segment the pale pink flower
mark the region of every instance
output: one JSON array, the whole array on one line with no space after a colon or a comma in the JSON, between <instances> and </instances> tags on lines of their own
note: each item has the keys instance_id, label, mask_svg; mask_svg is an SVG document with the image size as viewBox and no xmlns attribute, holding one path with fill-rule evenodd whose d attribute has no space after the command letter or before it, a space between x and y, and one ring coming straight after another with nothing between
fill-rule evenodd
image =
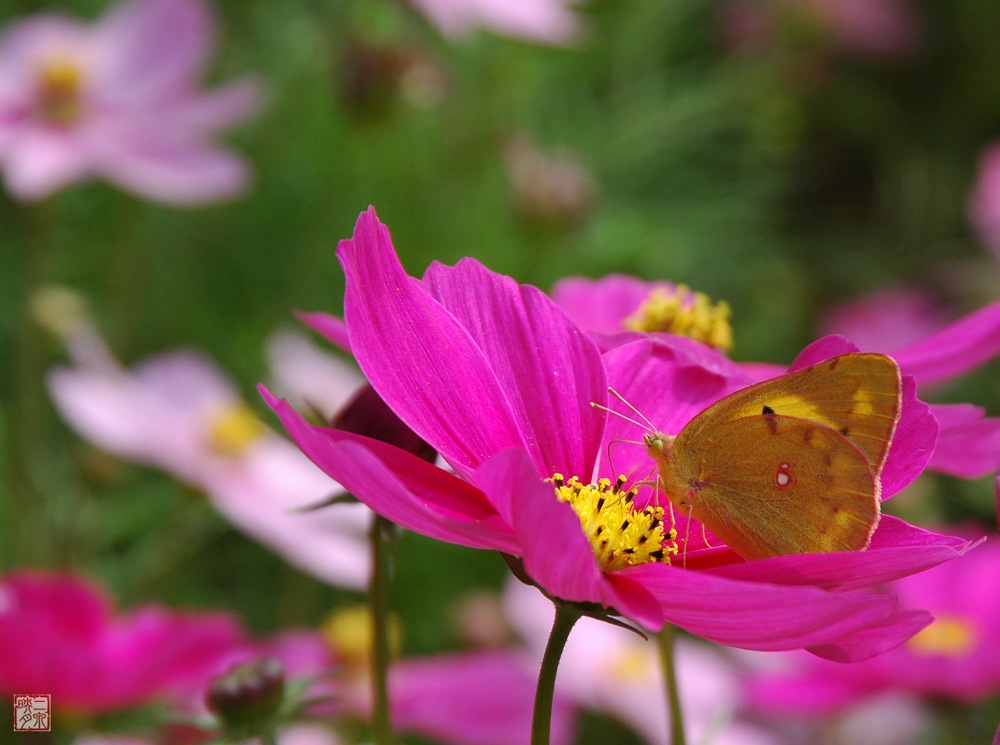
<instances>
[{"instance_id":1,"label":"pale pink flower","mask_svg":"<svg viewBox=\"0 0 1000 745\"><path fill-rule=\"evenodd\" d=\"M874 351L897 348L917 341L944 327L950 319L930 292L914 286L897 285L880 288L860 297L836 305L825 312L819 324L819 330L823 335L839 334L848 338L863 351Z\"/></svg>"},{"instance_id":2,"label":"pale pink flower","mask_svg":"<svg viewBox=\"0 0 1000 745\"><path fill-rule=\"evenodd\" d=\"M566 44L571 42L581 33L581 24L571 7L578 0L409 0L412 4L424 14L447 36L455 37L467 34L475 27L479 26L503 35L554 44Z\"/></svg>"},{"instance_id":3,"label":"pale pink flower","mask_svg":"<svg viewBox=\"0 0 1000 745\"><path fill-rule=\"evenodd\" d=\"M299 512L342 491L341 487L322 473L290 441L266 427L250 410L233 383L206 358L191 350L179 350L152 358L129 370L116 366L108 354L74 360L74 366L54 369L47 378L55 405L72 428L95 445L122 458L150 464L206 492L214 507L231 523L300 568L329 583L352 588L364 587L368 578L369 555L367 537L371 513L361 504L345 504L317 511ZM330 381L329 394L346 402L359 383L344 362L345 373Z\"/></svg>"},{"instance_id":4,"label":"pale pink flower","mask_svg":"<svg viewBox=\"0 0 1000 745\"><path fill-rule=\"evenodd\" d=\"M913 51L919 40L921 31L919 17L909 0L808 0L804 4L831 33L844 51L863 57L895 57L905 55Z\"/></svg>"},{"instance_id":5,"label":"pale pink flower","mask_svg":"<svg viewBox=\"0 0 1000 745\"><path fill-rule=\"evenodd\" d=\"M216 133L243 119L258 106L258 86L246 79L208 93L200 91L197 83L212 46L213 19L201 0L125 0L91 25L52 12L13 22L0 34L0 163L10 195L25 201L38 200L75 181L101 177L146 198L184 206L231 197L245 189L250 174L241 158L212 144Z\"/></svg>"}]
</instances>

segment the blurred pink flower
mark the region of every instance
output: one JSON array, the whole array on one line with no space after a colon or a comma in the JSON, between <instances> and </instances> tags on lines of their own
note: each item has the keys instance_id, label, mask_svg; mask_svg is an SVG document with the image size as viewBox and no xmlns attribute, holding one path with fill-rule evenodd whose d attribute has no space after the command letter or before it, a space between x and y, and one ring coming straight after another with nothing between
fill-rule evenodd
<instances>
[{"instance_id":1,"label":"blurred pink flower","mask_svg":"<svg viewBox=\"0 0 1000 745\"><path fill-rule=\"evenodd\" d=\"M522 745L530 740L537 667L521 649L446 654L416 658L405 658L394 662L389 671L390 702L393 724L399 731L417 733L447 745ZM574 741L575 709L565 698L557 695L553 707L551 745L568 745Z\"/></svg>"},{"instance_id":2,"label":"blurred pink flower","mask_svg":"<svg viewBox=\"0 0 1000 745\"><path fill-rule=\"evenodd\" d=\"M981 241L1000 259L1000 144L994 143L983 151L979 158L977 177L967 201L967 211L970 222L979 235Z\"/></svg>"},{"instance_id":3,"label":"blurred pink flower","mask_svg":"<svg viewBox=\"0 0 1000 745\"><path fill-rule=\"evenodd\" d=\"M897 288L867 296L856 304L844 304L825 324L826 329L844 334L857 344L848 344L843 337L831 335L813 345L827 356L858 350L890 354L899 364L904 376L911 376L922 387L965 374L1000 355L1000 301L946 324L921 292ZM610 275L600 279L574 277L559 281L552 289L552 297L567 314L593 337L602 349L610 349L641 337L641 332L630 329L627 324L657 292L671 292L676 286L662 281L648 281L624 275ZM984 409L968 404L930 404L930 410L940 425L940 433L928 468L963 478L977 478L1000 469L1000 419L985 416ZM788 369L784 366L762 363L739 363L738 367L754 381L782 375ZM689 339L671 337L671 344L684 344L696 350L699 345ZM716 361L717 366L735 365L727 361Z\"/></svg>"},{"instance_id":4,"label":"blurred pink flower","mask_svg":"<svg viewBox=\"0 0 1000 745\"><path fill-rule=\"evenodd\" d=\"M702 345L655 340L644 335L604 353L546 295L465 258L454 267L432 264L421 281L404 274L386 228L371 209L360 216L352 239L341 242L337 251L346 273L345 317L348 344L370 383L393 412L442 456L454 473L372 438L307 423L292 407L262 388L265 397L304 452L360 500L399 525L437 539L516 556L527 576L552 596L571 602L596 603L655 630L669 622L721 644L763 650L803 648L837 660L862 659L902 642L930 621L924 613L897 613L895 597L861 590L951 559L968 549L967 541L924 531L884 515L868 551L794 555L746 562L725 546L702 547L696 537L686 554L686 568L664 562L670 547L653 517L643 552L662 545L660 558L651 553L646 563L599 559L572 506L557 498L552 480L577 478L595 501L631 510L622 530L651 518L650 513L627 507L628 501L598 499L621 472L641 481L652 468L644 449L632 448L612 473L606 456L609 442L631 439L627 424L590 404L607 404L609 383L668 433L673 433L710 403L750 382L748 376L726 358ZM924 468L938 430L908 379L904 386L902 416L883 474L883 499L903 488ZM805 350L792 369L822 360L822 346Z\"/></svg>"},{"instance_id":5,"label":"blurred pink flower","mask_svg":"<svg viewBox=\"0 0 1000 745\"><path fill-rule=\"evenodd\" d=\"M839 44L846 52L863 57L893 57L904 56L914 50L920 38L921 32L920 20L910 0L806 0L803 5L834 37ZM794 5L800 0L792 0Z\"/></svg>"},{"instance_id":6,"label":"blurred pink flower","mask_svg":"<svg viewBox=\"0 0 1000 745\"><path fill-rule=\"evenodd\" d=\"M782 31L795 41L805 38L835 46L844 52L857 57L886 59L906 56L914 51L922 36L921 20L910 0L774 0L768 3L749 0L730 0L722 9L721 19L724 36L730 48L750 53L759 53L775 43Z\"/></svg>"},{"instance_id":7,"label":"blurred pink flower","mask_svg":"<svg viewBox=\"0 0 1000 745\"><path fill-rule=\"evenodd\" d=\"M335 734L330 728L315 724L296 723L283 727L276 734L276 745L341 745L345 742ZM139 737L120 735L88 734L77 738L73 741L73 745L157 745L156 741ZM243 741L236 745L259 745L260 739L252 739Z\"/></svg>"},{"instance_id":8,"label":"blurred pink flower","mask_svg":"<svg viewBox=\"0 0 1000 745\"><path fill-rule=\"evenodd\" d=\"M429 18L446 35L455 37L467 34L476 26L481 26L503 35L554 44L568 44L578 37L581 31L581 23L571 8L579 0L409 0L412 4Z\"/></svg>"},{"instance_id":9,"label":"blurred pink flower","mask_svg":"<svg viewBox=\"0 0 1000 745\"><path fill-rule=\"evenodd\" d=\"M642 639L632 632L584 617L577 624L567 643L560 665L557 689L581 707L614 716L653 744L670 742L669 724L660 663L655 641ZM678 637L675 648L676 671L687 737L693 742L710 742L714 745L776 745L779 741L770 734L735 717L741 694L737 672L717 650L684 637ZM503 591L503 604L506 618L540 657L552 625L554 607L541 594L520 582L509 581Z\"/></svg>"},{"instance_id":10,"label":"blurred pink flower","mask_svg":"<svg viewBox=\"0 0 1000 745\"><path fill-rule=\"evenodd\" d=\"M758 673L749 684L749 699L758 709L777 713L814 715L840 711L883 693L902 693L929 700L945 699L965 703L982 701L1000 693L1000 656L995 645L1000 635L1000 605L995 601L1000 594L1000 539L993 537L958 560L892 583L892 587L905 606L926 608L936 617L933 623L904 644L884 654L855 665L834 665L807 655L789 654L784 669Z\"/></svg>"},{"instance_id":11,"label":"blurred pink flower","mask_svg":"<svg viewBox=\"0 0 1000 745\"><path fill-rule=\"evenodd\" d=\"M297 566L334 585L360 589L367 584L369 571L368 529L371 513L361 504L343 504L319 511L297 512L343 491L309 461L291 442L266 427L241 398L234 384L206 358L189 350L174 351L143 362L132 371L118 367L109 354L94 354L95 341L92 335L87 356L74 359L74 366L52 370L48 377L49 390L59 412L78 433L102 449L126 459L151 464L204 491L216 509L235 526ZM328 357L322 372L340 368L328 385L324 406L348 399L362 381L347 363ZM295 364L294 355L282 361L283 369ZM308 358L309 370L317 370L314 357ZM81 349L70 341L69 349Z\"/></svg>"},{"instance_id":12,"label":"blurred pink flower","mask_svg":"<svg viewBox=\"0 0 1000 745\"><path fill-rule=\"evenodd\" d=\"M58 14L39 15L12 23L0 34L0 167L5 173L7 189L17 199L33 202L75 181L101 177L143 197L179 205L190 205L232 197L246 187L249 175L243 160L211 143L215 134L248 116L258 105L258 86L246 79L210 93L199 91L198 80L212 44L213 20L201 0L124 0L91 26Z\"/></svg>"},{"instance_id":13,"label":"blurred pink flower","mask_svg":"<svg viewBox=\"0 0 1000 745\"><path fill-rule=\"evenodd\" d=\"M945 326L950 320L930 293L920 288L900 285L883 287L858 298L836 305L825 312L819 323L819 331L824 335L839 334L848 338L863 351L874 351L897 348L916 341Z\"/></svg>"},{"instance_id":14,"label":"blurred pink flower","mask_svg":"<svg viewBox=\"0 0 1000 745\"><path fill-rule=\"evenodd\" d=\"M95 714L137 706L155 699L187 699L196 695L224 661L245 648L245 639L237 619L224 613L182 613L156 605L145 605L125 614L116 614L108 597L97 587L74 575L16 571L0 577L0 691L10 694L32 691L50 693L56 710Z\"/></svg>"}]
</instances>

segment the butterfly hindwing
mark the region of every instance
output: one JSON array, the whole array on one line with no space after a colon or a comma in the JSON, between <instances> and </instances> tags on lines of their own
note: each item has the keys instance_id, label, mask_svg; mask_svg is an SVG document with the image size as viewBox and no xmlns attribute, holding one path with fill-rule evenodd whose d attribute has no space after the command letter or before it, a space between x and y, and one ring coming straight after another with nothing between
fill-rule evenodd
<instances>
[{"instance_id":1,"label":"butterfly hindwing","mask_svg":"<svg viewBox=\"0 0 1000 745\"><path fill-rule=\"evenodd\" d=\"M674 504L705 524L713 533L746 559L798 553L860 550L867 546L879 518L878 478L870 466L867 455L835 429L801 418L773 414L742 417L720 423L704 434L697 449L675 450L668 495ZM750 448L753 455L738 463L733 462ZM669 493L686 489L686 494Z\"/></svg>"}]
</instances>

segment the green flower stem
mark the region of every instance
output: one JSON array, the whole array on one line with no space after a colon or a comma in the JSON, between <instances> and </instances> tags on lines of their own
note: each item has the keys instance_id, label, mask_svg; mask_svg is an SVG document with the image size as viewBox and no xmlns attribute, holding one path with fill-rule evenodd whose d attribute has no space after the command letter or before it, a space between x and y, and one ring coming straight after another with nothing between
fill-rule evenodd
<instances>
[{"instance_id":1,"label":"green flower stem","mask_svg":"<svg viewBox=\"0 0 1000 745\"><path fill-rule=\"evenodd\" d=\"M553 624L543 657L536 690L532 727L531 745L549 745L554 691L558 667L568 636L581 614L577 609L556 601L555 606L556 612Z\"/></svg>"},{"instance_id":2,"label":"green flower stem","mask_svg":"<svg viewBox=\"0 0 1000 745\"><path fill-rule=\"evenodd\" d=\"M669 713L671 732L670 745L685 745L686 740L684 732L683 717L678 690L674 652L676 632L672 625L666 624L657 635L657 640L660 654L661 666L663 672L665 691Z\"/></svg>"},{"instance_id":3,"label":"green flower stem","mask_svg":"<svg viewBox=\"0 0 1000 745\"><path fill-rule=\"evenodd\" d=\"M372 721L374 741L375 745L393 745L394 741L390 717L387 675L390 653L389 648L388 615L389 550L388 539L394 526L390 521L375 515L370 532L371 547L373 560L369 596L370 601L372 641L371 674L373 708Z\"/></svg>"}]
</instances>

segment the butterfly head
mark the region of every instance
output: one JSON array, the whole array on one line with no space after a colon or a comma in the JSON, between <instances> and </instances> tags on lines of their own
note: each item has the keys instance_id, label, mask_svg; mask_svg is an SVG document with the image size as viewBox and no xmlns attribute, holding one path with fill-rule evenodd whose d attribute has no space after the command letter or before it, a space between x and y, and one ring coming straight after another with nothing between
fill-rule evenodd
<instances>
[{"instance_id":1,"label":"butterfly head","mask_svg":"<svg viewBox=\"0 0 1000 745\"><path fill-rule=\"evenodd\" d=\"M669 459L675 437L657 430L653 430L644 434L643 439L643 443L649 456L659 465L665 464Z\"/></svg>"}]
</instances>

